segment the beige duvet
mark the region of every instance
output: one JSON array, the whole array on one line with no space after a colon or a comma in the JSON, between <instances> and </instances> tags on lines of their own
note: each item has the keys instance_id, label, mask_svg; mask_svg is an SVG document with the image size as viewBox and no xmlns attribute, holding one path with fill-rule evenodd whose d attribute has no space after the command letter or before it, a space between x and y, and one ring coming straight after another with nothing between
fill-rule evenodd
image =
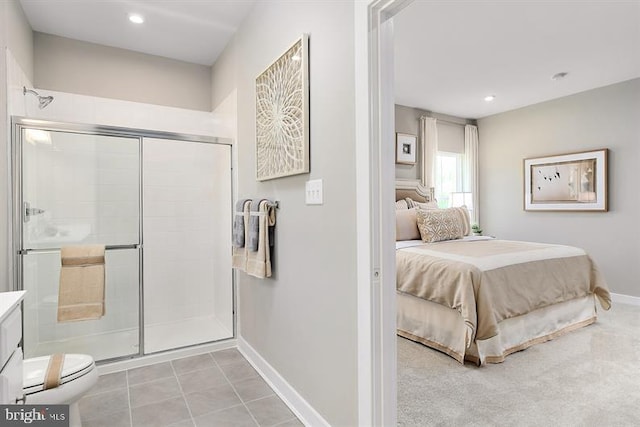
<instances>
[{"instance_id":1,"label":"beige duvet","mask_svg":"<svg viewBox=\"0 0 640 427\"><path fill-rule=\"evenodd\" d=\"M450 241L427 244L396 250L397 290L430 301L458 310L472 333L472 341L489 339L498 333L498 323L503 320L525 314L537 309L592 294L596 295L604 309L609 309L611 301L607 286L598 270L584 250L574 247L490 239L475 241Z\"/></svg>"}]
</instances>

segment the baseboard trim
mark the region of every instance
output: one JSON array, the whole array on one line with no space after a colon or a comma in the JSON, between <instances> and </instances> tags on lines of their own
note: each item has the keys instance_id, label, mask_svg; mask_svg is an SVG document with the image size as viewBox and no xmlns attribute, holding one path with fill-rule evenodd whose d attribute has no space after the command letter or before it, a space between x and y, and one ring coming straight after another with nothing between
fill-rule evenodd
<instances>
[{"instance_id":1,"label":"baseboard trim","mask_svg":"<svg viewBox=\"0 0 640 427\"><path fill-rule=\"evenodd\" d=\"M241 337L237 337L238 349L248 361L305 426L324 426L329 427L330 425L285 379L260 355L260 354Z\"/></svg>"},{"instance_id":2,"label":"baseboard trim","mask_svg":"<svg viewBox=\"0 0 640 427\"><path fill-rule=\"evenodd\" d=\"M640 297L638 297L627 295L622 294L610 293L612 300L613 303L618 303L632 305L636 306L640 306Z\"/></svg>"}]
</instances>

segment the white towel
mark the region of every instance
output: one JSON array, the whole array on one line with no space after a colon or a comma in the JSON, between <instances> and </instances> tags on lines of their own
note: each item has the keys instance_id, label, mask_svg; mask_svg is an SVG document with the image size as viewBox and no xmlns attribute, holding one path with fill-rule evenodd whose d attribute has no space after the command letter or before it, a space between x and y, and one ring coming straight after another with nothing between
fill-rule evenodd
<instances>
[{"instance_id":1,"label":"white towel","mask_svg":"<svg viewBox=\"0 0 640 427\"><path fill-rule=\"evenodd\" d=\"M270 255L270 243L269 228L274 226L276 221L275 214L275 206L267 200L260 201L259 211L257 215L259 222L258 228L259 232L258 246L258 250L255 252L248 251L246 257L246 273L255 277L262 278L271 277L272 273L272 269Z\"/></svg>"}]
</instances>

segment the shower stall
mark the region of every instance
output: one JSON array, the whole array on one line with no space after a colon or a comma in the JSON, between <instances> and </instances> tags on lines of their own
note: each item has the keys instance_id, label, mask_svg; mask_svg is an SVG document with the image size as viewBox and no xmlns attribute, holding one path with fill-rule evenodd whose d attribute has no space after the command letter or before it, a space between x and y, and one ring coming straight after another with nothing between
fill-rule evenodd
<instances>
[{"instance_id":1,"label":"shower stall","mask_svg":"<svg viewBox=\"0 0 640 427\"><path fill-rule=\"evenodd\" d=\"M214 138L110 127L77 125L13 118L13 235L15 288L28 290L24 304L24 350L26 358L58 352L91 354L97 362L127 358L226 339L234 337L234 289L231 265L232 182L231 173L231 147L228 141ZM97 320L57 322L57 310L61 247L88 244L105 244L105 315Z\"/></svg>"}]
</instances>

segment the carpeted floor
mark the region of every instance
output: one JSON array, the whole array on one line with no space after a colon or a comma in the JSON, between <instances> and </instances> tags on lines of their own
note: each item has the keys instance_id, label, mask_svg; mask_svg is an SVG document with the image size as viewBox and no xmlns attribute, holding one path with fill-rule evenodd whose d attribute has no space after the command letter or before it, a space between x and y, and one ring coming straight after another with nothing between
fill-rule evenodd
<instances>
[{"instance_id":1,"label":"carpeted floor","mask_svg":"<svg viewBox=\"0 0 640 427\"><path fill-rule=\"evenodd\" d=\"M479 367L468 363L461 365L449 356L398 336L398 425L409 427L436 426L504 426L567 427L640 426L640 307L620 304L615 304L609 312L599 311L599 318L596 323L553 340L509 356L504 363Z\"/></svg>"}]
</instances>

